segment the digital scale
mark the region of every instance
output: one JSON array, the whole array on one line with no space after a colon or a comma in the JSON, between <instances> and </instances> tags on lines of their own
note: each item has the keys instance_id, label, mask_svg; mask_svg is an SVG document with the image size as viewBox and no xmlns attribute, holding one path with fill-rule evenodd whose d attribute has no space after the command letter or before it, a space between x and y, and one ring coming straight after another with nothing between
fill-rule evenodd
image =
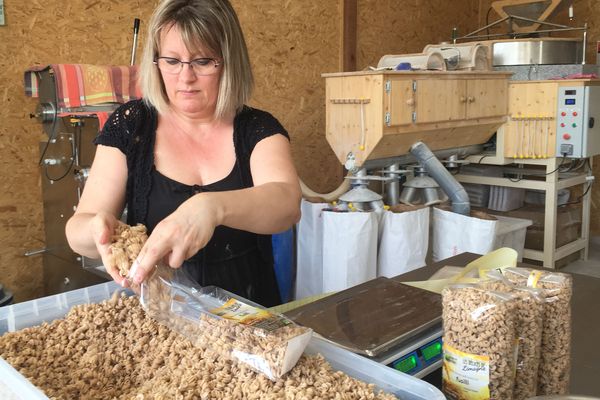
<instances>
[{"instance_id":1,"label":"digital scale","mask_svg":"<svg viewBox=\"0 0 600 400\"><path fill-rule=\"evenodd\" d=\"M441 295L417 288L384 277L380 277L292 310L285 314L297 323L311 328L322 338L336 345L408 374L421 378L442 366L442 314Z\"/></svg>"}]
</instances>

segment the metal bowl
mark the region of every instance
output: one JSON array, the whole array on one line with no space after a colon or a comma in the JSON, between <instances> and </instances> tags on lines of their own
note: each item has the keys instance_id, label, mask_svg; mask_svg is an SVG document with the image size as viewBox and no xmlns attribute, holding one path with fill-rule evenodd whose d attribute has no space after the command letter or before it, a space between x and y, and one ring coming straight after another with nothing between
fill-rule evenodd
<instances>
[{"instance_id":1,"label":"metal bowl","mask_svg":"<svg viewBox=\"0 0 600 400\"><path fill-rule=\"evenodd\" d=\"M578 64L582 62L583 58L583 45L581 39L563 38L546 38L542 39L526 39L495 41L492 46L493 60L493 66L523 65L533 65Z\"/></svg>"}]
</instances>

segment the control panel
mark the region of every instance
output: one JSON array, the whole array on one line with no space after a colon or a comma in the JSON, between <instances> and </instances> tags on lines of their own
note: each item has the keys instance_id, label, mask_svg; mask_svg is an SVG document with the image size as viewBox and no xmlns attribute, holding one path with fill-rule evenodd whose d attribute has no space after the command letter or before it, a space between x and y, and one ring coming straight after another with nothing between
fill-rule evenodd
<instances>
[{"instance_id":1,"label":"control panel","mask_svg":"<svg viewBox=\"0 0 600 400\"><path fill-rule=\"evenodd\" d=\"M586 158L600 153L600 129L596 120L600 119L600 86L574 86L572 87L559 87L557 116L556 139L557 146L556 151L557 157L565 156L571 158Z\"/></svg>"}]
</instances>

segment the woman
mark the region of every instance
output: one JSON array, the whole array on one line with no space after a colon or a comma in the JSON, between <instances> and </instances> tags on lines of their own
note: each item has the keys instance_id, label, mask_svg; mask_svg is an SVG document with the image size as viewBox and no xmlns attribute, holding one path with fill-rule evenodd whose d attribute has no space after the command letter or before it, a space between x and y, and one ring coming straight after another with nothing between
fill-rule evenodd
<instances>
[{"instance_id":1,"label":"woman","mask_svg":"<svg viewBox=\"0 0 600 400\"><path fill-rule=\"evenodd\" d=\"M216 285L266 306L278 304L280 299L274 274L270 234L285 230L298 221L301 192L291 156L288 134L275 118L265 112L243 105L250 99L253 81L246 46L236 14L227 0L165 0L156 9L151 19L140 71L140 83L144 99L127 103L115 111L96 140L97 150L85 188L74 216L67 222L66 233L72 250L89 257L101 257L107 270L118 284L126 284L114 266L109 264L110 237L126 204L129 224L144 223L151 234L133 265L135 283L140 283L160 259L175 268L182 266L202 285Z\"/></svg>"}]
</instances>

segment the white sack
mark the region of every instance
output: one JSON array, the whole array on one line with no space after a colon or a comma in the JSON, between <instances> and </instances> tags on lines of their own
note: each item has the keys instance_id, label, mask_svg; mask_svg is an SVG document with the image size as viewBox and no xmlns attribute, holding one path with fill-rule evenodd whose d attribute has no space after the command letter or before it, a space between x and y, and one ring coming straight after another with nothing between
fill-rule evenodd
<instances>
[{"instance_id":1,"label":"white sack","mask_svg":"<svg viewBox=\"0 0 600 400\"><path fill-rule=\"evenodd\" d=\"M378 227L378 215L373 212L323 212L323 292L340 291L372 279L376 277Z\"/></svg>"},{"instance_id":2,"label":"white sack","mask_svg":"<svg viewBox=\"0 0 600 400\"><path fill-rule=\"evenodd\" d=\"M382 231L380 238L378 261L378 276L384 276L390 278L411 271L424 265L428 250L430 209L427 207L411 211L396 213L387 210L383 215L381 223Z\"/></svg>"},{"instance_id":3,"label":"white sack","mask_svg":"<svg viewBox=\"0 0 600 400\"><path fill-rule=\"evenodd\" d=\"M303 199L301 205L301 211L302 215L297 227L297 263L296 282L295 299L299 299L323 293L323 233L322 210L328 207L328 203L312 203Z\"/></svg>"},{"instance_id":4,"label":"white sack","mask_svg":"<svg viewBox=\"0 0 600 400\"><path fill-rule=\"evenodd\" d=\"M465 252L470 252L484 255L493 250L498 220L487 220L463 215L449 211L433 208L433 241L432 256L434 261L438 261Z\"/></svg>"}]
</instances>

